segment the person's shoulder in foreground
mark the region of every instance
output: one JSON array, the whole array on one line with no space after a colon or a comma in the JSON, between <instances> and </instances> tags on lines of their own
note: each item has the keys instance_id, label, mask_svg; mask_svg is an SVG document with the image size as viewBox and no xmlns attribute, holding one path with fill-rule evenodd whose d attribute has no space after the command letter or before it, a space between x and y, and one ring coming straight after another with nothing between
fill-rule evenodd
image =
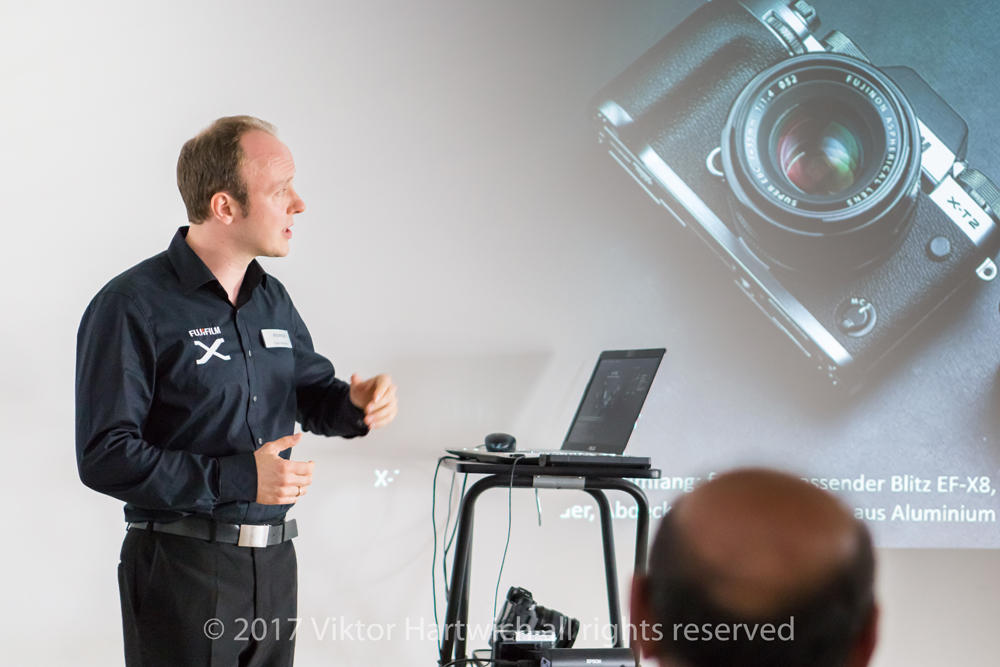
<instances>
[{"instance_id":1,"label":"person's shoulder in foreground","mask_svg":"<svg viewBox=\"0 0 1000 667\"><path fill-rule=\"evenodd\" d=\"M874 554L868 530L836 498L791 475L760 469L746 469L721 475L680 500L663 520L651 551L647 574L634 578L632 594L633 641L646 657L655 657L665 667L863 667L870 662L876 641L878 612L874 596Z\"/></svg>"}]
</instances>

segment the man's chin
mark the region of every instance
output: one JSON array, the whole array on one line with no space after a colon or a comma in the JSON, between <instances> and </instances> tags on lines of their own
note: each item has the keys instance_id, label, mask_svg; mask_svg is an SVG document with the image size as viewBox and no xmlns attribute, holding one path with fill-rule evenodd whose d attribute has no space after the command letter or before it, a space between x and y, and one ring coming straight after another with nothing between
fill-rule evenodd
<instances>
[{"instance_id":1,"label":"man's chin","mask_svg":"<svg viewBox=\"0 0 1000 667\"><path fill-rule=\"evenodd\" d=\"M278 245L266 249L260 256L272 258L278 258L287 256L290 251L290 244L286 242L282 245Z\"/></svg>"},{"instance_id":2,"label":"man's chin","mask_svg":"<svg viewBox=\"0 0 1000 667\"><path fill-rule=\"evenodd\" d=\"M281 258L285 257L289 254L288 250L280 251L271 250L268 250L257 253L255 256L257 258L269 258L267 259L276 258Z\"/></svg>"}]
</instances>

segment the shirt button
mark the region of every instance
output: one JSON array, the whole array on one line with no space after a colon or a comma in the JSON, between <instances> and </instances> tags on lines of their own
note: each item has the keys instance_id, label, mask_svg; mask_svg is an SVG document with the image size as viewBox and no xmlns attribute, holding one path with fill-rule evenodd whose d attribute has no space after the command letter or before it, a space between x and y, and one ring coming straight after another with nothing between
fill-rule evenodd
<instances>
[{"instance_id":1,"label":"shirt button","mask_svg":"<svg viewBox=\"0 0 1000 667\"><path fill-rule=\"evenodd\" d=\"M263 442L262 438L258 438L258 444L263 444Z\"/></svg>"},{"instance_id":2,"label":"shirt button","mask_svg":"<svg viewBox=\"0 0 1000 667\"><path fill-rule=\"evenodd\" d=\"M252 351L248 351L248 356L252 357Z\"/></svg>"},{"instance_id":3,"label":"shirt button","mask_svg":"<svg viewBox=\"0 0 1000 667\"><path fill-rule=\"evenodd\" d=\"M254 395L252 399L255 403L257 401L257 397L255 396Z\"/></svg>"}]
</instances>

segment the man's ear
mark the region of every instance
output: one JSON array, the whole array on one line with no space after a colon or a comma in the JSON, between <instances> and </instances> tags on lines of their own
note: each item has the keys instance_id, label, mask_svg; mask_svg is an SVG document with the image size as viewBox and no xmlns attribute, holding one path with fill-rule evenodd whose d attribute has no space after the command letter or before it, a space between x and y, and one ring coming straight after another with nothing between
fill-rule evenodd
<instances>
[{"instance_id":1,"label":"man's ear","mask_svg":"<svg viewBox=\"0 0 1000 667\"><path fill-rule=\"evenodd\" d=\"M231 224L241 213L241 209L238 203L229 193L223 191L215 193L210 201L210 216L227 225Z\"/></svg>"},{"instance_id":2,"label":"man's ear","mask_svg":"<svg viewBox=\"0 0 1000 667\"><path fill-rule=\"evenodd\" d=\"M648 581L644 575L635 575L632 582L630 608L630 621L633 633L631 645L641 652L642 657L649 658L656 657L656 640L662 637L663 628L655 627L651 621L652 617L648 594Z\"/></svg>"},{"instance_id":3,"label":"man's ear","mask_svg":"<svg viewBox=\"0 0 1000 667\"><path fill-rule=\"evenodd\" d=\"M868 621L862 629L858 637L852 650L850 658L847 664L850 667L866 667L870 662L874 652L878 636L878 626L879 608L876 603L872 608Z\"/></svg>"}]
</instances>

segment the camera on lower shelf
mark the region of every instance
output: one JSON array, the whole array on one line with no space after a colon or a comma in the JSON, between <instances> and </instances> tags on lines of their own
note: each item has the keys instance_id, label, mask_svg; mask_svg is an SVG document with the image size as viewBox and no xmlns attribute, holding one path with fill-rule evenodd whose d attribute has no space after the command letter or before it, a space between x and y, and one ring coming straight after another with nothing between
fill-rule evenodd
<instances>
[{"instance_id":1,"label":"camera on lower shelf","mask_svg":"<svg viewBox=\"0 0 1000 667\"><path fill-rule=\"evenodd\" d=\"M515 662L528 666L547 667L589 667L596 664L605 667L637 667L638 661L631 648L598 648L594 649L572 648L578 634L580 625L578 620L537 604L529 590L511 586L496 622L491 642L491 659Z\"/></svg>"}]
</instances>

